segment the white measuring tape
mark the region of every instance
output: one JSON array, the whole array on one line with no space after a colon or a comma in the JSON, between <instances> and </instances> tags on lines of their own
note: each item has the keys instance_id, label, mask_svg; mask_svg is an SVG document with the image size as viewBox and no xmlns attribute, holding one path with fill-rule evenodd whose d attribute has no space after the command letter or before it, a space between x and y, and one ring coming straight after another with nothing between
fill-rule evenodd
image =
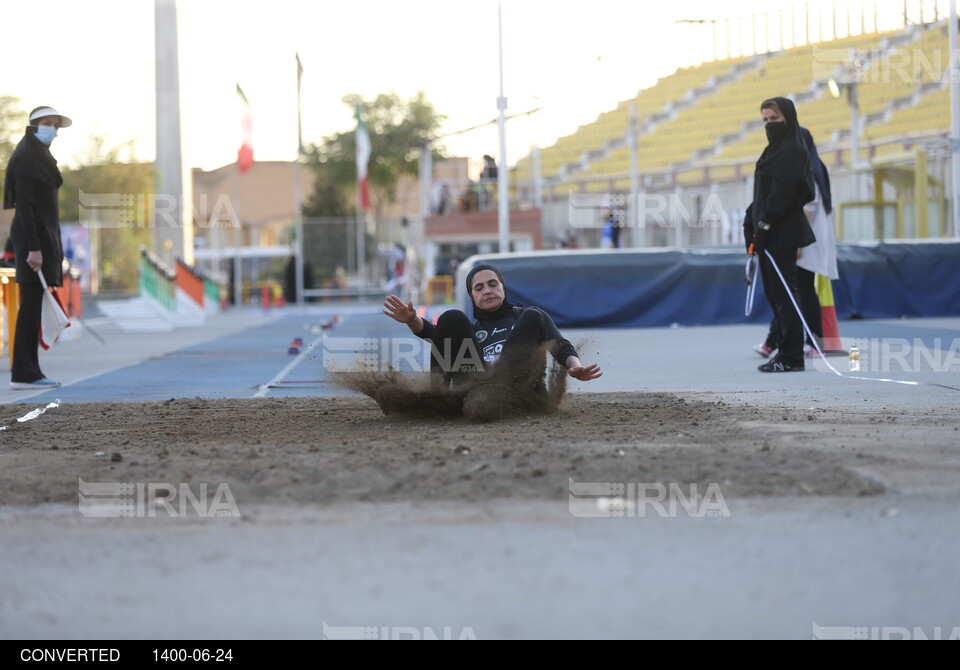
<instances>
[{"instance_id":1,"label":"white measuring tape","mask_svg":"<svg viewBox=\"0 0 960 670\"><path fill-rule=\"evenodd\" d=\"M35 409L23 416L17 419L17 423L22 423L36 419L43 414L49 409L54 409L60 407L60 401L59 399L44 407ZM7 426L0 427L0 431L7 430Z\"/></svg>"},{"instance_id":2,"label":"white measuring tape","mask_svg":"<svg viewBox=\"0 0 960 670\"><path fill-rule=\"evenodd\" d=\"M805 331L822 360L833 373L843 378L857 380L891 383L913 386L933 386L960 392L960 388L929 382L915 382L891 379L862 377L843 374L834 368L823 353L815 337L812 333L792 292L788 286L777 264L768 250L764 250L783 285L803 325ZM748 303L752 308L752 293L753 285L748 290Z\"/></svg>"}]
</instances>

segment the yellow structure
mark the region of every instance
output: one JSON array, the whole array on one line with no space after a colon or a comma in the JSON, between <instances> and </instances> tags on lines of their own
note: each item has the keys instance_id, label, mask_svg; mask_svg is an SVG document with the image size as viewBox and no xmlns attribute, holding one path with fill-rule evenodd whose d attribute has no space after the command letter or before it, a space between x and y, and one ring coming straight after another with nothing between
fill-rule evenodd
<instances>
[{"instance_id":1,"label":"yellow structure","mask_svg":"<svg viewBox=\"0 0 960 670\"><path fill-rule=\"evenodd\" d=\"M453 302L453 281L452 277L443 275L427 278L425 302L430 305L443 304L449 304Z\"/></svg>"},{"instance_id":2,"label":"yellow structure","mask_svg":"<svg viewBox=\"0 0 960 670\"><path fill-rule=\"evenodd\" d=\"M0 268L0 285L2 289L4 314L6 321L3 325L3 330L8 349L8 354L11 366L13 365L13 348L16 324L19 308L19 287L15 280L16 273L15 268Z\"/></svg>"},{"instance_id":3,"label":"yellow structure","mask_svg":"<svg viewBox=\"0 0 960 670\"><path fill-rule=\"evenodd\" d=\"M945 216L943 209L944 195L943 184L928 173L927 152L919 149L912 153L890 154L873 162L872 169L875 198L873 202L847 203L841 205L837 219L838 239L843 239L844 229L843 219L853 208L872 208L874 221L877 228L877 239L884 239L882 210L895 209L895 219L893 236L897 238L919 238L940 237L943 233L943 223ZM884 185L892 185L896 191L896 199L892 201L884 200ZM935 216L931 219L931 205L935 202L939 211L934 210Z\"/></svg>"}]
</instances>

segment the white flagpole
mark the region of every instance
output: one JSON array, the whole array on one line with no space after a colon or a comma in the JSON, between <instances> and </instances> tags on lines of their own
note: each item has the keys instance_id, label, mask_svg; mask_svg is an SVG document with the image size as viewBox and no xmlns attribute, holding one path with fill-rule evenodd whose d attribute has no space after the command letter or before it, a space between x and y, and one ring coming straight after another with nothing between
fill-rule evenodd
<instances>
[{"instance_id":1,"label":"white flagpole","mask_svg":"<svg viewBox=\"0 0 960 670\"><path fill-rule=\"evenodd\" d=\"M500 152L500 163L498 171L499 201L499 248L501 253L506 253L510 251L509 242L509 212L508 189L508 166L506 148L506 116L507 100L504 96L503 69L502 9L501 2L498 0L499 50L499 67L500 93L498 101L499 116L498 120Z\"/></svg>"},{"instance_id":2,"label":"white flagpole","mask_svg":"<svg viewBox=\"0 0 960 670\"><path fill-rule=\"evenodd\" d=\"M295 205L295 227L296 243L294 247L295 259L295 275L296 299L297 305L302 308L305 304L304 257L305 248L303 236L304 232L302 217L301 166L303 151L301 117L301 80L303 69L297 52L296 56L297 68L297 105L298 127L298 144L294 175L295 181L294 189Z\"/></svg>"}]
</instances>

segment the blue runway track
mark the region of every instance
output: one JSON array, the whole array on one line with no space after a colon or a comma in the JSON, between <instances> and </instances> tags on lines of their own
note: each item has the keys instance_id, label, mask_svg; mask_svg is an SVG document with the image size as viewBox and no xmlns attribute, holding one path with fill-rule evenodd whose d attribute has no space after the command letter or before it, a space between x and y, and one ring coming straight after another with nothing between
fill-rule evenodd
<instances>
[{"instance_id":1,"label":"blue runway track","mask_svg":"<svg viewBox=\"0 0 960 670\"><path fill-rule=\"evenodd\" d=\"M332 351L350 348L349 358L355 358L353 343L376 341L376 347L371 349L379 359L380 353L395 349L394 339L403 339L402 351L416 349L415 359L422 360L422 342L405 332L405 328L388 320L381 314L357 314L346 317L331 330L321 330L322 319L316 317L288 316L269 324L148 359L138 364L98 376L24 400L29 405L59 400L65 403L158 401L173 398L236 398L325 396L352 394L334 384L333 376L325 364ZM297 338L303 340L298 353L290 353L291 346Z\"/></svg>"}]
</instances>

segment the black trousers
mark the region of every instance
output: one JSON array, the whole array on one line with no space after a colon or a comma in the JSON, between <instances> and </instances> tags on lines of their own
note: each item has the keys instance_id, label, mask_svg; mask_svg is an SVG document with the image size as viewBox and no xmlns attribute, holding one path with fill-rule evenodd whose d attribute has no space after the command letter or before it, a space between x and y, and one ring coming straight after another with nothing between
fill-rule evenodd
<instances>
[{"instance_id":1,"label":"black trousers","mask_svg":"<svg viewBox=\"0 0 960 670\"><path fill-rule=\"evenodd\" d=\"M44 292L43 288L40 284L23 283L18 286L21 300L17 321L14 342L14 355L10 381L20 383L31 383L44 378L39 363L39 340Z\"/></svg>"},{"instance_id":2,"label":"black trousers","mask_svg":"<svg viewBox=\"0 0 960 670\"><path fill-rule=\"evenodd\" d=\"M816 274L797 266L797 279L801 310L808 326L815 336L822 342L823 336L821 307L816 289ZM771 323L766 344L771 349L779 349L779 329L775 316ZM808 336L805 341L812 346Z\"/></svg>"},{"instance_id":3,"label":"black trousers","mask_svg":"<svg viewBox=\"0 0 960 670\"><path fill-rule=\"evenodd\" d=\"M766 296L774 314L774 319L778 336L779 350L778 358L784 363L791 366L800 366L804 364L803 344L804 340L804 332L801 319L790 299L791 294L800 306L797 272L797 248L788 248L770 252L781 272L788 288L785 288L765 252L760 255L760 271Z\"/></svg>"},{"instance_id":4,"label":"black trousers","mask_svg":"<svg viewBox=\"0 0 960 670\"><path fill-rule=\"evenodd\" d=\"M473 326L466 314L458 310L449 310L442 314L438 320L432 340L431 370L451 374L475 372L487 369L490 364L483 361L481 344L476 340ZM547 341L547 325L543 313L536 309L527 309L522 314L505 342L501 359L506 362L524 359Z\"/></svg>"}]
</instances>

